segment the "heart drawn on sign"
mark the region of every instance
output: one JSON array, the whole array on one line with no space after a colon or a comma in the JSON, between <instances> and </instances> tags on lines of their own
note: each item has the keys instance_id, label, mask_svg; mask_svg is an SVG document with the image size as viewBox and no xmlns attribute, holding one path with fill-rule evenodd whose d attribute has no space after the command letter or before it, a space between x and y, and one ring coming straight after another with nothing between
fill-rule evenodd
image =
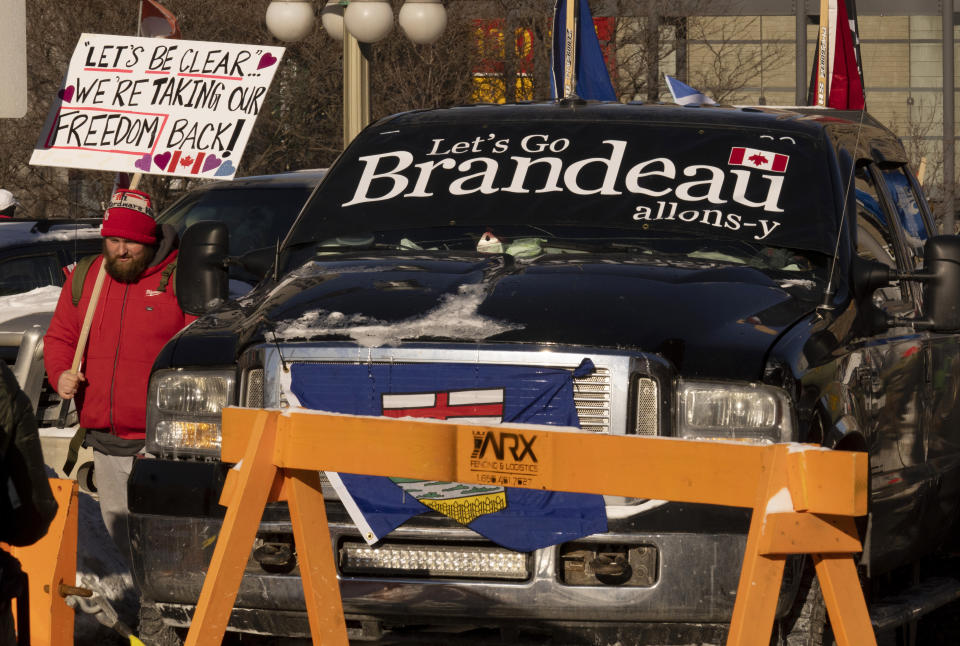
<instances>
[{"instance_id":1,"label":"heart drawn on sign","mask_svg":"<svg viewBox=\"0 0 960 646\"><path fill-rule=\"evenodd\" d=\"M258 70L268 67L275 64L278 59L270 53L268 52L261 56L260 60L258 64L257 69Z\"/></svg>"},{"instance_id":2,"label":"heart drawn on sign","mask_svg":"<svg viewBox=\"0 0 960 646\"><path fill-rule=\"evenodd\" d=\"M202 168L202 172L206 172L213 169L218 167L221 164L222 160L214 155L210 154L204 159Z\"/></svg>"},{"instance_id":3,"label":"heart drawn on sign","mask_svg":"<svg viewBox=\"0 0 960 646\"><path fill-rule=\"evenodd\" d=\"M146 154L137 160L134 164L136 168L145 172L149 172L152 159L151 154Z\"/></svg>"},{"instance_id":4,"label":"heart drawn on sign","mask_svg":"<svg viewBox=\"0 0 960 646\"><path fill-rule=\"evenodd\" d=\"M217 170L214 175L217 176L227 176L231 175L235 173L235 168L230 160L226 160Z\"/></svg>"},{"instance_id":5,"label":"heart drawn on sign","mask_svg":"<svg viewBox=\"0 0 960 646\"><path fill-rule=\"evenodd\" d=\"M153 160L156 165L161 169L166 169L171 157L171 153L169 151L155 156Z\"/></svg>"},{"instance_id":6,"label":"heart drawn on sign","mask_svg":"<svg viewBox=\"0 0 960 646\"><path fill-rule=\"evenodd\" d=\"M71 85L58 91L58 97L62 99L63 101L68 103L72 101L75 89L73 85Z\"/></svg>"}]
</instances>

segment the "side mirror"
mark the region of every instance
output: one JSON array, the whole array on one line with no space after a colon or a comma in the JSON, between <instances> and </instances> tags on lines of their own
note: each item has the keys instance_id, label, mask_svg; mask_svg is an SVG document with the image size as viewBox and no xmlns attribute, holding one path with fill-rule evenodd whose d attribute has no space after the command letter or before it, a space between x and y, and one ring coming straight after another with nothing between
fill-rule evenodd
<instances>
[{"instance_id":1,"label":"side mirror","mask_svg":"<svg viewBox=\"0 0 960 646\"><path fill-rule=\"evenodd\" d=\"M248 273L254 276L258 279L262 279L269 274L276 260L276 249L272 247L259 248L248 252L236 259L235 264Z\"/></svg>"},{"instance_id":2,"label":"side mirror","mask_svg":"<svg viewBox=\"0 0 960 646\"><path fill-rule=\"evenodd\" d=\"M897 277L895 271L882 262L871 260L858 256L854 256L852 268L852 285L855 298L859 301L871 297L876 290L890 285Z\"/></svg>"},{"instance_id":3,"label":"side mirror","mask_svg":"<svg viewBox=\"0 0 960 646\"><path fill-rule=\"evenodd\" d=\"M189 227L184 233L180 244L176 277L176 288L177 298L182 310L188 314L201 315L213 310L228 299L228 273L226 261L229 248L229 235L227 226L223 223L211 221L201 221Z\"/></svg>"},{"instance_id":4,"label":"side mirror","mask_svg":"<svg viewBox=\"0 0 960 646\"><path fill-rule=\"evenodd\" d=\"M960 236L952 235L943 235L930 238L924 247L924 269L925 281L923 298L925 315L933 330L944 331L960 329Z\"/></svg>"}]
</instances>

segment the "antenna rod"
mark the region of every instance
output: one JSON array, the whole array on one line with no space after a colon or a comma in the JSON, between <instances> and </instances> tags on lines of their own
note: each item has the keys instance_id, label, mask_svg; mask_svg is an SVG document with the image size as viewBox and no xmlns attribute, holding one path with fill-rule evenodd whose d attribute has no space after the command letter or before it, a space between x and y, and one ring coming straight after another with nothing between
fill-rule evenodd
<instances>
[{"instance_id":1,"label":"antenna rod","mask_svg":"<svg viewBox=\"0 0 960 646\"><path fill-rule=\"evenodd\" d=\"M857 130L857 135L852 153L853 161L851 165L850 173L846 184L840 221L838 228L833 256L828 276L828 282L824 294L824 301L819 309L831 309L830 300L833 293L833 284L839 250L839 246L847 214L851 187L854 185L860 138L866 111L861 109Z\"/></svg>"}]
</instances>

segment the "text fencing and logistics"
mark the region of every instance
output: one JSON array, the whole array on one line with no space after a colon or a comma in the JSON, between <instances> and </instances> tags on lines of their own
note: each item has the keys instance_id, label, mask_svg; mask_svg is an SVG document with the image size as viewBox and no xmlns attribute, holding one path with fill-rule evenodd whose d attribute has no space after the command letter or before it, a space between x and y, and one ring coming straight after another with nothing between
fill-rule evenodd
<instances>
[{"instance_id":1,"label":"text fencing and logistics","mask_svg":"<svg viewBox=\"0 0 960 646\"><path fill-rule=\"evenodd\" d=\"M228 179L233 177L269 87L285 50L281 47L83 34L72 56L63 86L56 96L32 156L30 164L128 172Z\"/></svg>"}]
</instances>

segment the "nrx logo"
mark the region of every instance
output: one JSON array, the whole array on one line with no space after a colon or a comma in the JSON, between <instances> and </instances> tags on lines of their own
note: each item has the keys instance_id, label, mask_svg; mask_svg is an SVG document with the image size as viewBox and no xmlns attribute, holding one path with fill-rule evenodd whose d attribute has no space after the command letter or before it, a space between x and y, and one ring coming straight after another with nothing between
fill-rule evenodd
<instances>
[{"instance_id":1,"label":"nrx logo","mask_svg":"<svg viewBox=\"0 0 960 646\"><path fill-rule=\"evenodd\" d=\"M474 431L474 447L470 459L479 459L486 456L488 449L492 448L495 458L501 461L504 457L505 450L509 449L510 453L515 461L521 461L528 455L532 462L538 462L532 446L536 439L536 435L528 438L522 434L489 430L487 431Z\"/></svg>"}]
</instances>

